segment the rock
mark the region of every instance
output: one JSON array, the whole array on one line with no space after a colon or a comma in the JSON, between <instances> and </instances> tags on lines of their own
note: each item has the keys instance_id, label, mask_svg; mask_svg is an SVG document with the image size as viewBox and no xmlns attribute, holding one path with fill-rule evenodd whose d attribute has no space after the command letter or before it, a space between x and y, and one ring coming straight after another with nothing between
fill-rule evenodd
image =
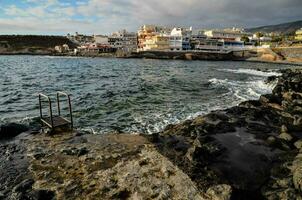
<instances>
[{"instance_id":1,"label":"rock","mask_svg":"<svg viewBox=\"0 0 302 200\"><path fill-rule=\"evenodd\" d=\"M272 145L276 143L276 138L273 136L269 136L267 139L268 144Z\"/></svg>"},{"instance_id":2,"label":"rock","mask_svg":"<svg viewBox=\"0 0 302 200\"><path fill-rule=\"evenodd\" d=\"M32 179L27 179L23 181L17 185L13 188L13 192L24 192L28 190L29 189L31 189L34 182L34 180Z\"/></svg>"},{"instance_id":3,"label":"rock","mask_svg":"<svg viewBox=\"0 0 302 200\"><path fill-rule=\"evenodd\" d=\"M90 151L85 147L78 148L72 147L74 148L66 148L61 150L61 152L67 155L74 156L82 156L88 153Z\"/></svg>"},{"instance_id":4,"label":"rock","mask_svg":"<svg viewBox=\"0 0 302 200\"><path fill-rule=\"evenodd\" d=\"M55 195L56 197L55 192L47 190L36 190L32 192L31 193L30 195L32 199L37 200L53 200L57 199L55 197Z\"/></svg>"},{"instance_id":5,"label":"rock","mask_svg":"<svg viewBox=\"0 0 302 200\"><path fill-rule=\"evenodd\" d=\"M0 128L0 139L2 139L11 138L16 136L23 132L24 132L29 130L27 126L20 124L14 123L10 123L6 125L2 125Z\"/></svg>"},{"instance_id":6,"label":"rock","mask_svg":"<svg viewBox=\"0 0 302 200\"><path fill-rule=\"evenodd\" d=\"M301 149L302 147L302 140L299 140L295 142L294 145L297 149Z\"/></svg>"},{"instance_id":7,"label":"rock","mask_svg":"<svg viewBox=\"0 0 302 200\"><path fill-rule=\"evenodd\" d=\"M288 189L280 190L276 190L268 192L265 195L266 199L273 200L300 200L298 195L296 194L295 190L291 188L286 188Z\"/></svg>"},{"instance_id":8,"label":"rock","mask_svg":"<svg viewBox=\"0 0 302 200\"><path fill-rule=\"evenodd\" d=\"M281 133L287 133L288 131L287 127L284 125L282 125L281 128Z\"/></svg>"},{"instance_id":9,"label":"rock","mask_svg":"<svg viewBox=\"0 0 302 200\"><path fill-rule=\"evenodd\" d=\"M294 126L298 126L298 127L302 128L302 117L298 115L295 115L293 124Z\"/></svg>"},{"instance_id":10,"label":"rock","mask_svg":"<svg viewBox=\"0 0 302 200\"><path fill-rule=\"evenodd\" d=\"M217 200L229 200L231 198L232 190L231 186L224 184L220 185L218 185L210 187L207 191L206 193L212 198L210 199Z\"/></svg>"},{"instance_id":11,"label":"rock","mask_svg":"<svg viewBox=\"0 0 302 200\"><path fill-rule=\"evenodd\" d=\"M279 138L290 142L291 141L293 140L293 137L289 134L285 132L282 133L278 136Z\"/></svg>"},{"instance_id":12,"label":"rock","mask_svg":"<svg viewBox=\"0 0 302 200\"><path fill-rule=\"evenodd\" d=\"M296 190L300 191L301 194L302 192L302 153L300 153L295 159L292 166L293 176L293 182Z\"/></svg>"}]
</instances>

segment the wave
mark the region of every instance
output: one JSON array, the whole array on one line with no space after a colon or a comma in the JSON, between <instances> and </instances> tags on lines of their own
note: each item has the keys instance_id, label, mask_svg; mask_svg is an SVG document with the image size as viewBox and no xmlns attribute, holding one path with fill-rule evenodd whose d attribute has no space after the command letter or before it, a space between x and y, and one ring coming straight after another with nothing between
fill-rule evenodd
<instances>
[{"instance_id":1,"label":"wave","mask_svg":"<svg viewBox=\"0 0 302 200\"><path fill-rule=\"evenodd\" d=\"M212 87L217 88L223 87L228 89L230 91L227 95L231 96L228 98L232 98L232 95L234 95L239 99L243 101L250 100L257 100L260 96L264 94L271 93L274 87L275 87L275 83L269 83L271 84L265 83L265 81L264 80L242 81L236 81L225 79L221 79L213 78L208 81ZM235 98L234 100L236 102L237 102Z\"/></svg>"},{"instance_id":2,"label":"wave","mask_svg":"<svg viewBox=\"0 0 302 200\"><path fill-rule=\"evenodd\" d=\"M220 69L217 71L222 71L234 73L241 74L247 74L257 76L269 77L270 76L281 76L281 73L279 73L275 71L262 71L254 69L245 69L241 68L239 69Z\"/></svg>"}]
</instances>

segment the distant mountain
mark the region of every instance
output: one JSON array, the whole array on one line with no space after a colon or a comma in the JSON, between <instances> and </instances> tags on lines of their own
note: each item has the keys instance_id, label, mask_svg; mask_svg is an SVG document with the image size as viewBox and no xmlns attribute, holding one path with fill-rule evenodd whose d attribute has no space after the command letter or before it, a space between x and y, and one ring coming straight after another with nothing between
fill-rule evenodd
<instances>
[{"instance_id":1,"label":"distant mountain","mask_svg":"<svg viewBox=\"0 0 302 200\"><path fill-rule=\"evenodd\" d=\"M302 28L302 20L300 21L298 21L286 23L275 25L264 26L260 27L252 28L247 29L247 31L254 33L258 32L269 33L273 32L277 33L286 34L292 34L298 29Z\"/></svg>"}]
</instances>

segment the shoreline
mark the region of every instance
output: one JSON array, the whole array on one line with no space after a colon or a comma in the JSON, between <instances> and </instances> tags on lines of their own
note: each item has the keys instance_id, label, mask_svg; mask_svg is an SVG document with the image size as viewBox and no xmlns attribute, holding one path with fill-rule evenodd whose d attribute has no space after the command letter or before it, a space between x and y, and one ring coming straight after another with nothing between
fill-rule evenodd
<instances>
[{"instance_id":1,"label":"shoreline","mask_svg":"<svg viewBox=\"0 0 302 200\"><path fill-rule=\"evenodd\" d=\"M261 198L294 199L301 198L302 186L301 180L302 136L302 69L290 70L281 70L282 74L278 79L278 83L271 94L262 95L259 100L246 101L237 106L223 110L218 110L175 125L168 125L161 133L150 135L137 135L117 134L95 135L77 132L73 133L65 132L51 136L35 132L22 134L4 145L0 142L0 152L7 151L10 158L23 156L27 163L25 165L31 177L24 177L22 184L10 185L11 190L0 191L4 197L41 195L59 198L67 198L84 197L109 199L122 197L133 198L146 198L165 197L180 199L211 199L215 198L228 199L254 199ZM12 160L8 158L6 153L1 159L5 165L9 171ZM15 128L7 129L10 134ZM18 145L14 144L14 140L18 141ZM273 81L276 77L267 79ZM10 177L8 172L8 181Z\"/></svg>"},{"instance_id":2,"label":"shoreline","mask_svg":"<svg viewBox=\"0 0 302 200\"><path fill-rule=\"evenodd\" d=\"M135 56L123 57L110 54L106 55L84 55L64 54L59 54L45 53L47 54L41 53L0 53L0 56L16 56L20 55L35 56L44 56L63 57L67 57L88 58L106 58L127 59L145 59L147 58L145 57L137 57ZM172 60L190 60L211 61L238 61L242 62L261 63L268 63L282 65L287 65L291 66L295 65L298 66L302 66L302 62L288 61L275 61L263 60L259 58L253 59L248 59L250 58L244 59L240 58L230 59L196 59L176 58L178 59L172 58L150 57L146 59ZM207 53L209 52L204 52Z\"/></svg>"}]
</instances>

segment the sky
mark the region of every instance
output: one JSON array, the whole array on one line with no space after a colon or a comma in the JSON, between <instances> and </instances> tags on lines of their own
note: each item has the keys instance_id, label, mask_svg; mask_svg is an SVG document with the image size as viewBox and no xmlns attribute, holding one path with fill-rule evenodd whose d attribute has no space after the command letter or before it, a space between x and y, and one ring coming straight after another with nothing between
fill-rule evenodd
<instances>
[{"instance_id":1,"label":"sky","mask_svg":"<svg viewBox=\"0 0 302 200\"><path fill-rule=\"evenodd\" d=\"M130 31L136 31L142 24L155 24L167 26L181 26L197 28L215 28L238 27L244 28L275 24L299 20L302 20L302 0L81 0L77 1L71 0L0 0L0 34L33 34L56 35L63 35L76 32L87 34L108 34L117 30L126 29Z\"/></svg>"}]
</instances>

